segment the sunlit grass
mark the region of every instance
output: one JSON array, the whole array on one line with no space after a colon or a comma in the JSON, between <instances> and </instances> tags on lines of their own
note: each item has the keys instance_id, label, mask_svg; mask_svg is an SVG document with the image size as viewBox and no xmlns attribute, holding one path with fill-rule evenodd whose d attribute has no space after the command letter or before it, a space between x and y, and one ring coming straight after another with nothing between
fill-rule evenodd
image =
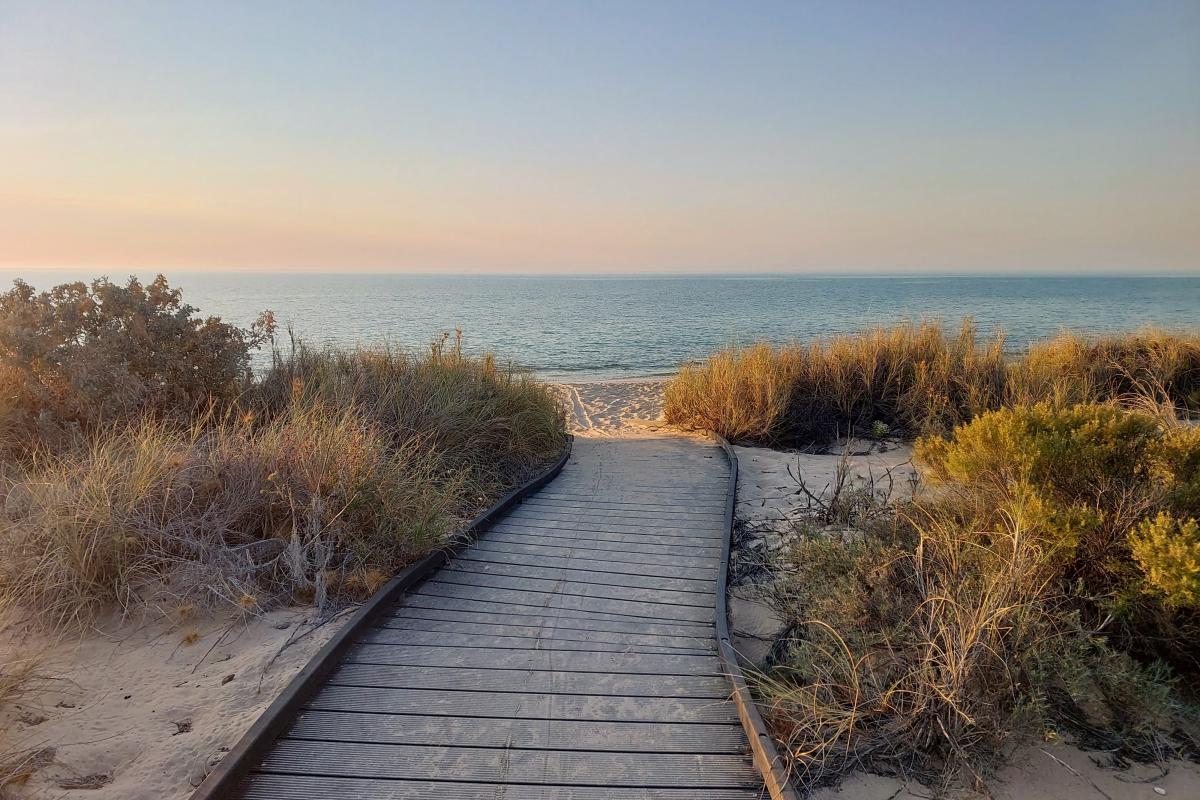
<instances>
[{"instance_id":1,"label":"sunlit grass","mask_svg":"<svg viewBox=\"0 0 1200 800\"><path fill-rule=\"evenodd\" d=\"M105 430L80 448L41 457L4 487L5 513L0 523L0 594L54 624L78 625L109 605L128 608L142 601L224 601L255 609L286 598L325 603L332 593L361 590L443 542L450 531L556 456L564 445L564 426L559 406L544 386L486 360L444 354L421 357L387 351L312 352L300 347L294 356L283 357L235 411L184 425L146 418Z\"/></svg>"},{"instance_id":2,"label":"sunlit grass","mask_svg":"<svg viewBox=\"0 0 1200 800\"><path fill-rule=\"evenodd\" d=\"M936 323L907 324L814 342L777 347L761 344L717 352L700 364L683 366L665 390L665 415L672 424L715 431L736 442L802 447L846 435L885 430L902 437L946 431L985 412L1011 404L1051 402L1061 408L1072 403L1116 401L1129 405L1156 406L1170 414L1200 411L1200 334L1148 330L1129 335L1092 339L1067 333L1030 347L1026 355L1005 358L1001 333L981 343L971 322L965 320L958 332L950 336Z\"/></svg>"}]
</instances>

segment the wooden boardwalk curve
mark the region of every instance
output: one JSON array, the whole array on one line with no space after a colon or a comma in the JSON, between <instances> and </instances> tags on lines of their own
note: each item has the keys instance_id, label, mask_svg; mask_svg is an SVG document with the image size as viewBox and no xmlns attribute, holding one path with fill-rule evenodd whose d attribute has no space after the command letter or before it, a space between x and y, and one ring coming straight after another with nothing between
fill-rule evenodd
<instances>
[{"instance_id":1,"label":"wooden boardwalk curve","mask_svg":"<svg viewBox=\"0 0 1200 800\"><path fill-rule=\"evenodd\" d=\"M730 467L720 448L684 439L577 441L570 460L559 476L495 523L485 535L374 620L234 794L244 800L309 800L316 798L463 800L746 800L763 796L763 780L747 753L747 740L718 657L714 628L719 564L727 531L725 512Z\"/></svg>"}]
</instances>

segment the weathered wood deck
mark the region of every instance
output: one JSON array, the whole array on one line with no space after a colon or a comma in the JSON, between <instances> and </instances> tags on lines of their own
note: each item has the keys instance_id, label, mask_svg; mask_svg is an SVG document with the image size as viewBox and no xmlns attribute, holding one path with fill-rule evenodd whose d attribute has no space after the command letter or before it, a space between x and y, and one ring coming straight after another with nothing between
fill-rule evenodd
<instances>
[{"instance_id":1,"label":"weathered wood deck","mask_svg":"<svg viewBox=\"0 0 1200 800\"><path fill-rule=\"evenodd\" d=\"M747 754L747 741L718 658L714 629L719 564L726 533L725 511L729 466L720 449L679 438L640 441L577 440L570 462L556 479L511 511L485 535L376 620L241 785L236 795L244 800L336 798L459 800L571 799L576 800L738 800L761 797L763 781Z\"/></svg>"}]
</instances>

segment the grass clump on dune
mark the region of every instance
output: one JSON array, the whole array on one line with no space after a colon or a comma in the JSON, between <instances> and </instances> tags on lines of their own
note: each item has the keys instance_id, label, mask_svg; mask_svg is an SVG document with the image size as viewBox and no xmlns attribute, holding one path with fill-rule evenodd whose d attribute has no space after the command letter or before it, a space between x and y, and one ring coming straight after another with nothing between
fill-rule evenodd
<instances>
[{"instance_id":1,"label":"grass clump on dune","mask_svg":"<svg viewBox=\"0 0 1200 800\"><path fill-rule=\"evenodd\" d=\"M699 365L684 365L666 389L665 416L673 424L716 431L734 442L799 448L874 429L905 436L949 432L954 426L1006 405L1051 402L1059 407L1086 402L1154 403L1192 413L1200 411L1200 336L1150 330L1125 336L1092 339L1066 334L1031 346L1023 357L1005 358L1002 335L982 343L969 319L951 336L935 323L906 324L802 345L775 347L765 344L718 352Z\"/></svg>"},{"instance_id":2,"label":"grass clump on dune","mask_svg":"<svg viewBox=\"0 0 1200 800\"><path fill-rule=\"evenodd\" d=\"M280 601L315 601L319 607L373 590L398 569L438 545L473 515L555 458L566 444L562 410L547 388L521 373L438 342L425 356L390 350L313 350L299 344L273 357L271 368L258 378L241 373L247 357L234 358L204 403L195 392L160 394L178 400L93 413L89 398L61 388L58 405L22 408L9 426L20 446L6 463L0 517L0 600L52 625L78 625L110 606L124 608L151 601L163 606L224 601L252 610ZM40 396L47 372L28 369L9 350L10 397ZM153 329L154 308L143 305L111 324ZM68 343L85 358L93 347L112 348L111 340L84 332ZM149 350L169 350L187 324L167 327L169 343L150 340ZM42 418L51 434L40 438L24 426L30 418ZM248 347L254 335L240 331L226 338ZM137 379L154 386L165 378L156 373ZM70 294L60 313L73 314L75 294ZM139 345L125 355L134 360L148 351ZM160 278L158 290L178 299ZM225 379L239 376L236 393Z\"/></svg>"},{"instance_id":3,"label":"grass clump on dune","mask_svg":"<svg viewBox=\"0 0 1200 800\"><path fill-rule=\"evenodd\" d=\"M995 410L956 428L948 438L930 437L918 442L917 462L932 491L842 535L815 533L798 536L774 592L791 625L758 685L774 734L785 746L801 783L820 786L857 767L920 778L936 786L980 785L1014 742L1066 733L1115 759L1158 760L1200 754L1200 720L1191 688L1200 672L1200 539L1195 528L1200 512L1200 429L1112 405L1085 404L1058 409L1048 403Z\"/></svg>"}]
</instances>

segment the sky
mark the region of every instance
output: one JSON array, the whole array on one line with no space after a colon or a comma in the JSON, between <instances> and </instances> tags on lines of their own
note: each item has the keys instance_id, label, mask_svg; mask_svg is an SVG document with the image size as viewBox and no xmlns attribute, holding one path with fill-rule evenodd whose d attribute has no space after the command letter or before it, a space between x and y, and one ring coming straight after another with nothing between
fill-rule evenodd
<instances>
[{"instance_id":1,"label":"sky","mask_svg":"<svg viewBox=\"0 0 1200 800\"><path fill-rule=\"evenodd\" d=\"M74 2L0 0L0 268L577 273L1200 272L1200 0L1188 2L685 2L303 2Z\"/></svg>"}]
</instances>

